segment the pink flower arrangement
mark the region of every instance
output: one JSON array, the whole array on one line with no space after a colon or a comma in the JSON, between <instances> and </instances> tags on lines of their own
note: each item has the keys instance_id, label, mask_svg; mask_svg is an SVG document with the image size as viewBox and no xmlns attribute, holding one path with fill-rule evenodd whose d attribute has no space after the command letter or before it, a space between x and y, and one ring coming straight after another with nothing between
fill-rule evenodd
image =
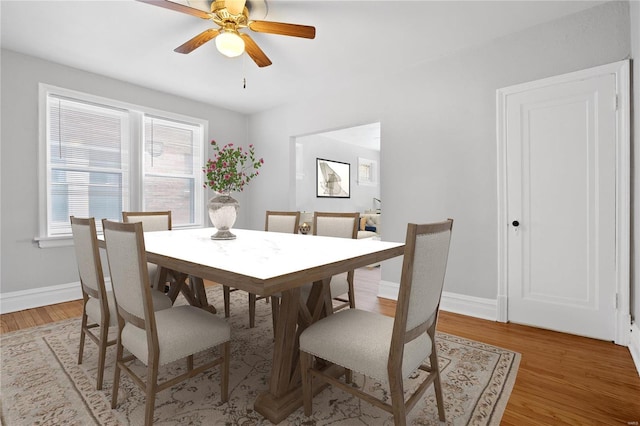
<instances>
[{"instance_id":1,"label":"pink flower arrangement","mask_svg":"<svg viewBox=\"0 0 640 426\"><path fill-rule=\"evenodd\" d=\"M265 161L261 158L256 160L255 153L255 149L253 145L249 145L249 149L245 150L241 147L234 147L234 144L230 143L220 147L214 139L211 142L215 155L213 159L208 159L203 171L206 175L206 179L204 187L209 187L219 193L226 193L243 191L244 187L254 178L259 175L259 169Z\"/></svg>"}]
</instances>

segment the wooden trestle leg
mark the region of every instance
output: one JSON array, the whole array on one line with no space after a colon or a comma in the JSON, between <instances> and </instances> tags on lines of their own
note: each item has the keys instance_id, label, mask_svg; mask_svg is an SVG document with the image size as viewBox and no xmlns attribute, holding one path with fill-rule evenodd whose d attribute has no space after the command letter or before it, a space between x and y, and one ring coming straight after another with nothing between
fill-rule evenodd
<instances>
[{"instance_id":1,"label":"wooden trestle leg","mask_svg":"<svg viewBox=\"0 0 640 426\"><path fill-rule=\"evenodd\" d=\"M190 305L204 309L213 313L217 312L215 307L209 304L207 298L203 279L201 278L174 271L161 267L156 275L155 289L159 289L164 288L164 283L166 282L169 275L172 277L169 291L167 295L174 303L179 293L182 293Z\"/></svg>"},{"instance_id":2,"label":"wooden trestle leg","mask_svg":"<svg viewBox=\"0 0 640 426\"><path fill-rule=\"evenodd\" d=\"M278 424L303 404L299 360L299 335L311 324L333 312L329 286L330 278L321 281L315 282L310 293L307 303L301 300L299 288L283 291L276 325L272 367L269 390L262 393L258 396L254 404L254 409L273 423ZM329 366L330 371L336 375L340 375L344 370L338 367ZM320 391L325 386L314 387L314 394Z\"/></svg>"}]
</instances>

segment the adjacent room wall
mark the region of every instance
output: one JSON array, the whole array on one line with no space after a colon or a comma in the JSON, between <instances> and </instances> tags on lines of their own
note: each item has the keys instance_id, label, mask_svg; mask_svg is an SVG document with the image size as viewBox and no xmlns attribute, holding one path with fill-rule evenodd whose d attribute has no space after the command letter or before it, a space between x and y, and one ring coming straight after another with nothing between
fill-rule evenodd
<instances>
[{"instance_id":1,"label":"adjacent room wall","mask_svg":"<svg viewBox=\"0 0 640 426\"><path fill-rule=\"evenodd\" d=\"M242 114L162 93L6 50L1 51L2 150L1 163L1 221L0 225L2 262L0 295L4 296L8 293L79 282L73 246L41 249L33 242L38 233L38 83L45 83L112 99L209 120L209 140L214 138L221 142L247 143L247 118ZM242 203L247 194L241 194L238 198ZM79 286L77 296L81 297ZM239 224L244 220L241 215Z\"/></svg>"},{"instance_id":2,"label":"adjacent room wall","mask_svg":"<svg viewBox=\"0 0 640 426\"><path fill-rule=\"evenodd\" d=\"M622 60L630 55L629 4L625 2L611 2L577 14L565 17L449 56L438 61L407 69L399 67L397 75L388 75L384 79L353 82L350 90L333 93L327 91L322 97L253 115L249 120L249 139L273 155L270 159L269 178L255 183L259 189L251 199L253 215L249 222L256 226L262 220L261 213L274 203L267 185L290 185L287 175L291 162L290 137L374 121L381 121L381 197L384 201L384 226L382 232L384 240L404 241L407 222L430 222L450 217L455 219L451 252L445 287L447 292L493 301L497 293L497 235L496 92L498 88ZM401 260L395 259L384 264L382 271L383 280L399 283ZM287 200L282 196L280 205L287 206Z\"/></svg>"},{"instance_id":3,"label":"adjacent room wall","mask_svg":"<svg viewBox=\"0 0 640 426\"><path fill-rule=\"evenodd\" d=\"M360 185L357 180L358 162L359 156L379 163L380 152L327 138L320 135L311 135L303 137L296 138L296 143L302 143L302 170L294 170L297 175L295 197L296 210L309 212L320 211L351 212L363 212L373 208L373 197L380 198L379 184L375 186ZM350 164L350 198L316 198L316 158L342 162Z\"/></svg>"}]
</instances>

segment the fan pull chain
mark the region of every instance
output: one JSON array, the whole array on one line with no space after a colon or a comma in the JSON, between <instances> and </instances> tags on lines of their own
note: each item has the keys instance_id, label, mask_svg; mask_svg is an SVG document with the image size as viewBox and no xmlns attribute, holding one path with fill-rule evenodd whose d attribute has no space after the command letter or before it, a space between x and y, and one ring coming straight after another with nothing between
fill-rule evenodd
<instances>
[{"instance_id":1,"label":"fan pull chain","mask_svg":"<svg viewBox=\"0 0 640 426\"><path fill-rule=\"evenodd\" d=\"M243 78L243 89L246 89L246 74L245 67L246 55L243 55L242 60L242 73L244 77Z\"/></svg>"}]
</instances>

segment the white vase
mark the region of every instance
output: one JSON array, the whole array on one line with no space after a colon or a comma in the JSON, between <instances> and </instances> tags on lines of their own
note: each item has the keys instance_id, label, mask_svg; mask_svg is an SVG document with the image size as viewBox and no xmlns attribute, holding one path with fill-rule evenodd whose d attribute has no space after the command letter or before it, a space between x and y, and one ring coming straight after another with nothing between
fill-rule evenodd
<instances>
[{"instance_id":1,"label":"white vase","mask_svg":"<svg viewBox=\"0 0 640 426\"><path fill-rule=\"evenodd\" d=\"M239 209L239 204L237 200L232 197L227 193L223 193L210 199L207 203L210 221L217 231L211 238L215 240L228 240L235 239L237 236L230 232L236 220Z\"/></svg>"}]
</instances>

